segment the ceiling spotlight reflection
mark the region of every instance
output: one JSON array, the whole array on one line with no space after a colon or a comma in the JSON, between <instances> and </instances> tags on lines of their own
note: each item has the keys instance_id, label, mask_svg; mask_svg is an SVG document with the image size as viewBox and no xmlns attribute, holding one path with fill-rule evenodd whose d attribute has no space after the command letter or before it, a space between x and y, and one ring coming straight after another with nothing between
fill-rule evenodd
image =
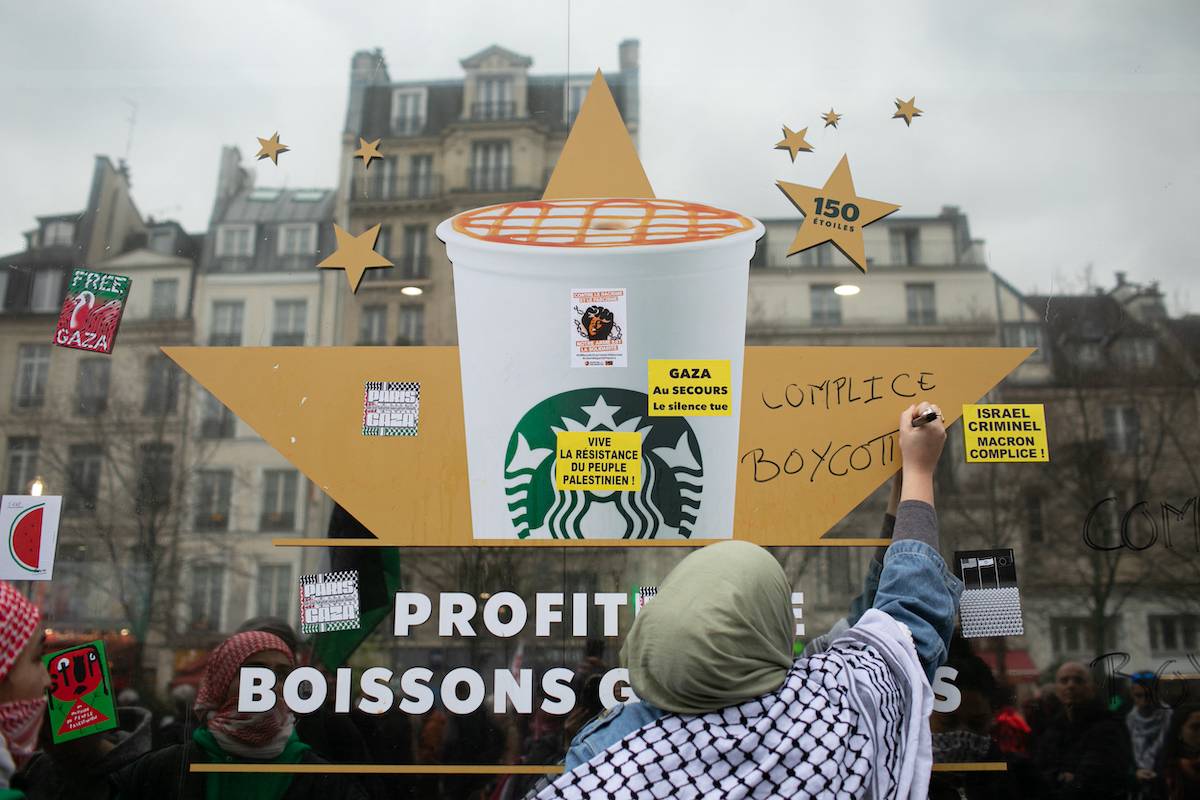
<instances>
[{"instance_id":1,"label":"ceiling spotlight reflection","mask_svg":"<svg viewBox=\"0 0 1200 800\"><path fill-rule=\"evenodd\" d=\"M850 296L857 295L860 291L860 286L849 284L840 284L834 288L834 292L838 295L843 296Z\"/></svg>"},{"instance_id":2,"label":"ceiling spotlight reflection","mask_svg":"<svg viewBox=\"0 0 1200 800\"><path fill-rule=\"evenodd\" d=\"M401 289L401 293L408 296L420 296L423 292L422 288L415 286L406 286Z\"/></svg>"}]
</instances>

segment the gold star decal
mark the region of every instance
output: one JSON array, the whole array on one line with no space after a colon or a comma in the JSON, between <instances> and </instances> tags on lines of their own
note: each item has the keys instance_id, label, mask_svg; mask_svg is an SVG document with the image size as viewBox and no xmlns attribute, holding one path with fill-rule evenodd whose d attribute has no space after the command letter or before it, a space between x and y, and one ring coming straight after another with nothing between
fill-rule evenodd
<instances>
[{"instance_id":1,"label":"gold star decal","mask_svg":"<svg viewBox=\"0 0 1200 800\"><path fill-rule=\"evenodd\" d=\"M257 159L261 160L265 158L270 158L273 163L277 165L277 159L279 154L289 151L289 148L279 142L279 135L277 131L268 140L261 137L256 137L260 143L260 148L257 154Z\"/></svg>"},{"instance_id":2,"label":"gold star decal","mask_svg":"<svg viewBox=\"0 0 1200 800\"><path fill-rule=\"evenodd\" d=\"M323 268L345 268L352 292L356 292L366 268L393 267L393 263L373 250L381 225L377 224L358 236L354 236L334 223L337 247L333 253L316 266Z\"/></svg>"},{"instance_id":3,"label":"gold star decal","mask_svg":"<svg viewBox=\"0 0 1200 800\"><path fill-rule=\"evenodd\" d=\"M837 114L831 107L830 111L828 113L821 115L825 123L825 127L833 126L833 127L837 128L838 122L844 115Z\"/></svg>"},{"instance_id":4,"label":"gold star decal","mask_svg":"<svg viewBox=\"0 0 1200 800\"><path fill-rule=\"evenodd\" d=\"M893 115L893 119L898 118L902 118L906 121L906 126L911 126L911 122L914 117L922 115L923 111L915 106L915 96L906 101L896 98L895 103L897 110Z\"/></svg>"},{"instance_id":5,"label":"gold star decal","mask_svg":"<svg viewBox=\"0 0 1200 800\"><path fill-rule=\"evenodd\" d=\"M372 160L384 158L378 148L381 139L377 139L369 143L364 139L359 137L360 145L359 149L354 152L354 158L363 158L364 169L368 169Z\"/></svg>"},{"instance_id":6,"label":"gold star decal","mask_svg":"<svg viewBox=\"0 0 1200 800\"><path fill-rule=\"evenodd\" d=\"M804 217L796 236L788 251L789 256L829 241L863 272L867 272L862 232L862 228L898 210L898 205L857 196L853 183L848 158L845 154L823 187L811 187L778 181L778 186Z\"/></svg>"},{"instance_id":7,"label":"gold star decal","mask_svg":"<svg viewBox=\"0 0 1200 800\"><path fill-rule=\"evenodd\" d=\"M805 139L807 128L802 129L796 133L785 125L782 129L784 138L775 145L774 149L781 150L788 150L793 163L798 152L802 151L807 152L812 152L813 148Z\"/></svg>"}]
</instances>

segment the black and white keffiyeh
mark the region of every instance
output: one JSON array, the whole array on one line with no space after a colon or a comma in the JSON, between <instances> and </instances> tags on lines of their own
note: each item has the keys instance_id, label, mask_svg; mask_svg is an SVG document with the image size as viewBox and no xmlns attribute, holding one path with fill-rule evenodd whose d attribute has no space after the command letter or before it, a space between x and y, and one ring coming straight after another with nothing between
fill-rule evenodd
<instances>
[{"instance_id":1,"label":"black and white keffiyeh","mask_svg":"<svg viewBox=\"0 0 1200 800\"><path fill-rule=\"evenodd\" d=\"M906 628L881 611L870 610L855 625L830 642L811 642L805 656L795 662L780 689L735 706L700 715L667 715L634 732L540 792L536 800L623 800L627 798L758 798L844 800L925 799L932 760L928 721L933 695Z\"/></svg>"}]
</instances>

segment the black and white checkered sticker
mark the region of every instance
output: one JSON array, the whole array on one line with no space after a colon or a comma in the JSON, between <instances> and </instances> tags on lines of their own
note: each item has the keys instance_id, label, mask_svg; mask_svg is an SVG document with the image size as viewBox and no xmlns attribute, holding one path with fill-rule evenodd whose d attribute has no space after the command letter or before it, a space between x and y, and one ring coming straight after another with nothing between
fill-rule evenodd
<instances>
[{"instance_id":1,"label":"black and white checkered sticker","mask_svg":"<svg viewBox=\"0 0 1200 800\"><path fill-rule=\"evenodd\" d=\"M420 401L420 382L405 381L401 382L367 381L364 385L363 418L362 435L367 436L417 436Z\"/></svg>"},{"instance_id":2,"label":"black and white checkered sticker","mask_svg":"<svg viewBox=\"0 0 1200 800\"><path fill-rule=\"evenodd\" d=\"M360 625L358 574L355 570L300 576L300 607L301 633L307 634L359 629Z\"/></svg>"},{"instance_id":3,"label":"black and white checkered sticker","mask_svg":"<svg viewBox=\"0 0 1200 800\"><path fill-rule=\"evenodd\" d=\"M960 618L962 633L965 638L1017 635L1023 635L1023 623L1013 550L1008 549L955 552L954 561L955 572L964 583L964 590L960 604Z\"/></svg>"}]
</instances>

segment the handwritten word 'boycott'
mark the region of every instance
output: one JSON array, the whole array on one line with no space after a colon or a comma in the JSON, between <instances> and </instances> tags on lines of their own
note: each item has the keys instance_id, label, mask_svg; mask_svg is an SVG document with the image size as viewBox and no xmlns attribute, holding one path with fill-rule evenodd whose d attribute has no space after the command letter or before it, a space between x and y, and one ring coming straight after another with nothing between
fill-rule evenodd
<instances>
[{"instance_id":1,"label":"handwritten word 'boycott'","mask_svg":"<svg viewBox=\"0 0 1200 800\"><path fill-rule=\"evenodd\" d=\"M834 448L834 442L827 442L822 449L810 448L807 454L796 448L791 449L780 461L767 457L765 448L756 448L744 453L739 463L751 463L753 471L753 480L757 483L769 482L783 475L803 475L807 464L811 468L808 474L809 481L814 482L818 474L841 478L853 471L859 472L869 469L874 465L887 465L893 463L896 457L896 437L898 429L875 437L860 444L844 443Z\"/></svg>"},{"instance_id":2,"label":"handwritten word 'boycott'","mask_svg":"<svg viewBox=\"0 0 1200 800\"><path fill-rule=\"evenodd\" d=\"M915 376L908 372L900 372L890 376L876 375L863 378L844 376L829 377L818 383L789 383L783 389L781 396L772 397L779 402L772 402L764 392L761 396L763 405L772 410L785 408L822 407L829 410L837 406L848 405L860 402L864 405L889 397L914 398L920 393L936 389L933 372L919 371Z\"/></svg>"}]
</instances>

